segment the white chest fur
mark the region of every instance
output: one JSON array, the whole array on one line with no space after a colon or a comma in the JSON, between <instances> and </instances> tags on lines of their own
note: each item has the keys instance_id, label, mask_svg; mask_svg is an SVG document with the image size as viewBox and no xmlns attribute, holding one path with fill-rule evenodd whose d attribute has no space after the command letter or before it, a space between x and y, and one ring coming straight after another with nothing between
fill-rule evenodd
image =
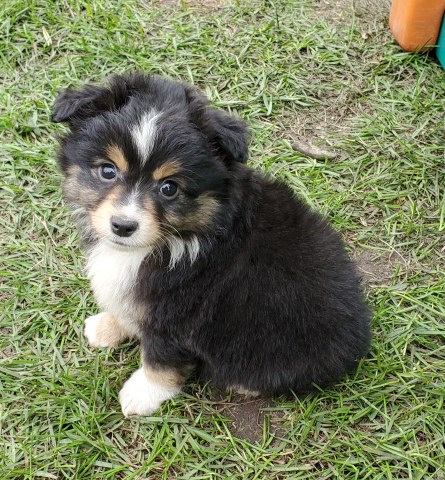
<instances>
[{"instance_id":1,"label":"white chest fur","mask_svg":"<svg viewBox=\"0 0 445 480\"><path fill-rule=\"evenodd\" d=\"M138 335L138 325L143 313L139 304L134 301L133 293L140 265L149 252L149 249L140 249L131 251L123 250L118 250L106 244L98 244L88 252L87 271L95 297L102 310L112 313L123 327L132 335Z\"/></svg>"}]
</instances>

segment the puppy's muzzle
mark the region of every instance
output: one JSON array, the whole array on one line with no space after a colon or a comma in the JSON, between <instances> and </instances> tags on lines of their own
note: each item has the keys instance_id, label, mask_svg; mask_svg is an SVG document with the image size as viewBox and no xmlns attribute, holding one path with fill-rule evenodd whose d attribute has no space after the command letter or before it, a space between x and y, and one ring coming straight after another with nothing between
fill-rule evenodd
<instances>
[{"instance_id":1,"label":"puppy's muzzle","mask_svg":"<svg viewBox=\"0 0 445 480\"><path fill-rule=\"evenodd\" d=\"M121 237L129 237L137 230L139 226L138 222L124 218L116 216L112 216L110 222L111 220L111 229L113 233Z\"/></svg>"}]
</instances>

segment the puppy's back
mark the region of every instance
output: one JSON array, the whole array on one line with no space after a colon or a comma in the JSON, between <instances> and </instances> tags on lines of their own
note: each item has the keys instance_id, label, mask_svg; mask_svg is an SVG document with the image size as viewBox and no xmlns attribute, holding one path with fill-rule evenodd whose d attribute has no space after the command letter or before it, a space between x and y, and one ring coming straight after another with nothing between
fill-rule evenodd
<instances>
[{"instance_id":1,"label":"puppy's back","mask_svg":"<svg viewBox=\"0 0 445 480\"><path fill-rule=\"evenodd\" d=\"M217 299L212 309L212 320L206 322L201 331L201 338L206 340L201 348L217 359L205 372L218 383L241 386L252 391L281 392L311 390L314 384L324 387L338 380L356 366L357 361L367 353L370 341L369 310L364 301L359 278L339 236L324 219L295 197L284 184L256 178L261 185L261 192L253 219L250 233L238 247L236 255L219 268L217 261L211 273L216 280L212 295Z\"/></svg>"}]
</instances>

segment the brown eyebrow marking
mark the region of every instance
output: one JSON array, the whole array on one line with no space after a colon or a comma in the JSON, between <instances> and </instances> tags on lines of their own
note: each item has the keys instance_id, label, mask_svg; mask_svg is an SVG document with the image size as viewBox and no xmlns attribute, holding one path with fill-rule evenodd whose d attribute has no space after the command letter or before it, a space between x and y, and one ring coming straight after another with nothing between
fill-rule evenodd
<instances>
[{"instance_id":1,"label":"brown eyebrow marking","mask_svg":"<svg viewBox=\"0 0 445 480\"><path fill-rule=\"evenodd\" d=\"M128 163L123 152L121 148L116 145L111 145L107 147L106 152L109 159L117 166L120 171L127 172L128 170Z\"/></svg>"},{"instance_id":2,"label":"brown eyebrow marking","mask_svg":"<svg viewBox=\"0 0 445 480\"><path fill-rule=\"evenodd\" d=\"M153 171L152 176L154 180L158 181L173 175L177 173L181 170L182 166L180 162L174 159L172 160L168 160L162 165L157 168Z\"/></svg>"}]
</instances>

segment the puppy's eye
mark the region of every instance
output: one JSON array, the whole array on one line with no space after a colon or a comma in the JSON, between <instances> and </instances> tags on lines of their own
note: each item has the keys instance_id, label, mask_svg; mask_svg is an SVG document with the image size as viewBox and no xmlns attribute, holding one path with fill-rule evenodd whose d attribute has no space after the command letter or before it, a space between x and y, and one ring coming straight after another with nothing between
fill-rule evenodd
<instances>
[{"instance_id":1,"label":"puppy's eye","mask_svg":"<svg viewBox=\"0 0 445 480\"><path fill-rule=\"evenodd\" d=\"M160 187L160 193L165 197L172 199L176 197L178 193L178 188L177 184L170 180L165 180Z\"/></svg>"},{"instance_id":2,"label":"puppy's eye","mask_svg":"<svg viewBox=\"0 0 445 480\"><path fill-rule=\"evenodd\" d=\"M115 166L112 164L106 163L99 166L99 175L102 180L107 181L114 181L117 175L117 170Z\"/></svg>"}]
</instances>

